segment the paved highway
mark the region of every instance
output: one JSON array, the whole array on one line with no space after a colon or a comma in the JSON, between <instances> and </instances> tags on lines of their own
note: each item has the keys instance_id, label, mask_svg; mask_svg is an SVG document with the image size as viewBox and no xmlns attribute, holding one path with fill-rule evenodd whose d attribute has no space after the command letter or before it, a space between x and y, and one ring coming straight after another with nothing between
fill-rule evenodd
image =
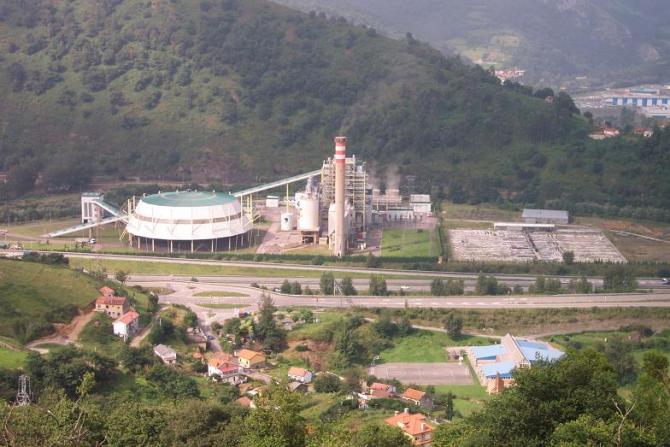
<instances>
[{"instance_id":1,"label":"paved highway","mask_svg":"<svg viewBox=\"0 0 670 447\"><path fill-rule=\"evenodd\" d=\"M295 296L266 291L244 285L226 284L219 281L209 282L203 277L196 282L167 277L166 278L134 276L128 281L128 285L140 285L144 287L159 287L173 290L172 293L161 295L159 302L186 305L193 309L207 326L214 321L222 321L233 316L236 310L209 308L207 304L238 304L245 308L255 309L262 293L270 295L277 306L302 306L324 308L333 308L354 306L392 308L414 307L429 308L511 309L564 308L587 308L598 307L602 308L625 307L670 307L670 292L663 292L652 294L608 294L541 296L460 296L444 297L422 296L400 297L381 297L359 296L351 297ZM227 291L247 295L242 297L195 296L196 292ZM250 282L254 278L244 278Z\"/></svg>"},{"instance_id":2,"label":"paved highway","mask_svg":"<svg viewBox=\"0 0 670 447\"><path fill-rule=\"evenodd\" d=\"M374 269L351 267L321 266L294 264L283 264L263 262L222 261L212 260L202 260L179 258L170 258L150 256L143 256L85 253L79 253L61 252L65 257L70 258L146 262L155 262L171 264L181 264L204 265L223 267L242 267L267 269L287 271L287 278L291 278L290 271L305 271L330 272L344 274L364 274L369 275L378 274L420 279L441 277L445 279L456 278L475 280L479 274L473 273L420 271L410 270L380 269ZM535 281L536 275L529 275L491 274L503 282L510 285L527 285ZM641 288L662 288L661 284L659 279L641 278L639 282ZM588 279L596 286L602 285L602 278L593 277ZM564 284L577 277L565 275L559 277ZM252 279L247 283L271 280L271 278L261 278L257 277ZM303 281L298 274L293 277ZM280 282L285 278L281 277ZM667 285L664 290L668 290Z\"/></svg>"}]
</instances>

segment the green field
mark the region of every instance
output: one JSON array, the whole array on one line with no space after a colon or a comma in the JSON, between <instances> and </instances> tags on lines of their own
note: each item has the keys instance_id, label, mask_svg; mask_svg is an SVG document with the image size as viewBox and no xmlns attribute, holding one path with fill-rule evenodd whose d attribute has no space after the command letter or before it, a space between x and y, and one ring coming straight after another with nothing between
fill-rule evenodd
<instances>
[{"instance_id":1,"label":"green field","mask_svg":"<svg viewBox=\"0 0 670 447\"><path fill-rule=\"evenodd\" d=\"M446 362L447 360L445 348L451 346L458 346L477 345L491 343L488 339L481 337L465 337L458 340L454 340L445 333L418 330L411 335L394 340L394 347L381 353L381 360L385 363L393 363L397 362L410 363L433 363Z\"/></svg>"},{"instance_id":2,"label":"green field","mask_svg":"<svg viewBox=\"0 0 670 447\"><path fill-rule=\"evenodd\" d=\"M92 271L98 271L104 269L110 273L122 270L132 274L178 275L187 276L201 276L205 275L267 277L283 278L292 277L319 278L323 272L297 269L274 269L270 267L265 268L190 264L149 261L96 259L70 258L70 266L74 268L82 268ZM371 274L363 273L346 273L334 272L336 278L340 279L344 276L348 276L354 279L358 278L365 279L369 278ZM415 276L398 274L399 275L377 275L388 279L398 279L415 278Z\"/></svg>"},{"instance_id":3,"label":"green field","mask_svg":"<svg viewBox=\"0 0 670 447\"><path fill-rule=\"evenodd\" d=\"M440 243L436 231L432 230L423 230L411 228L405 229L388 229L383 231L382 240L381 255L387 257L436 257L440 255Z\"/></svg>"},{"instance_id":4,"label":"green field","mask_svg":"<svg viewBox=\"0 0 670 447\"><path fill-rule=\"evenodd\" d=\"M445 393L452 392L456 397L454 400L454 407L458 416L459 412L461 417L466 417L481 408L484 402L490 398L484 387L477 384L472 385L436 385L435 388L437 393Z\"/></svg>"},{"instance_id":5,"label":"green field","mask_svg":"<svg viewBox=\"0 0 670 447\"><path fill-rule=\"evenodd\" d=\"M26 335L20 325L30 326L38 321L65 322L70 320L71 316L62 311L66 305L73 305L81 309L93 301L98 295L97 290L99 286L95 280L87 276L64 267L49 266L37 263L7 260L0 260L0 334L12 338L19 338Z\"/></svg>"},{"instance_id":6,"label":"green field","mask_svg":"<svg viewBox=\"0 0 670 447\"><path fill-rule=\"evenodd\" d=\"M216 290L218 291L207 291L197 292L193 294L193 296L200 297L247 297L250 295L246 294L237 292Z\"/></svg>"},{"instance_id":7,"label":"green field","mask_svg":"<svg viewBox=\"0 0 670 447\"><path fill-rule=\"evenodd\" d=\"M24 351L16 351L0 347L0 368L12 369L21 368L26 360L28 353Z\"/></svg>"}]
</instances>

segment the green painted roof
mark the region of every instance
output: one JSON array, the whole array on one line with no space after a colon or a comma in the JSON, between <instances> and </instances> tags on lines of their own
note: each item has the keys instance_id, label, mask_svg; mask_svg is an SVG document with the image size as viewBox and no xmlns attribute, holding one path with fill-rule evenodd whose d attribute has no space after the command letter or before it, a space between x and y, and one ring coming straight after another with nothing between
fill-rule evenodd
<instances>
[{"instance_id":1,"label":"green painted roof","mask_svg":"<svg viewBox=\"0 0 670 447\"><path fill-rule=\"evenodd\" d=\"M236 200L234 196L228 194L213 192L180 191L168 192L151 195L142 198L141 200L148 204L159 206L184 207L190 207L211 206L228 204Z\"/></svg>"}]
</instances>

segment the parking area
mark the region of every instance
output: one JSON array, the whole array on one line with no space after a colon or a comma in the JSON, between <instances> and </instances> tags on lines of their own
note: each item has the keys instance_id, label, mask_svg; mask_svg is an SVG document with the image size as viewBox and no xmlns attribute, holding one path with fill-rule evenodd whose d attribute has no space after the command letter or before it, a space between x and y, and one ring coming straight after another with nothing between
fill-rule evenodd
<instances>
[{"instance_id":1,"label":"parking area","mask_svg":"<svg viewBox=\"0 0 670 447\"><path fill-rule=\"evenodd\" d=\"M469 369L465 363L461 364L455 362L453 363L392 363L377 365L368 369L369 374L373 375L381 379L395 379L407 384L411 383L419 385L469 385L474 383L470 373Z\"/></svg>"}]
</instances>

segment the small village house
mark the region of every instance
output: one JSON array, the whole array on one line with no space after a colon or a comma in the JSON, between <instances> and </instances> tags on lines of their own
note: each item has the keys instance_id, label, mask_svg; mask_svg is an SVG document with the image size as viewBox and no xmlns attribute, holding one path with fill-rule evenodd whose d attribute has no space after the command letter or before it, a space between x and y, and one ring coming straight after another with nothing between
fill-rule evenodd
<instances>
[{"instance_id":1,"label":"small village house","mask_svg":"<svg viewBox=\"0 0 670 447\"><path fill-rule=\"evenodd\" d=\"M246 369L260 368L264 366L266 361L265 355L261 352L245 349L241 349L237 354L240 366Z\"/></svg>"},{"instance_id":2,"label":"small village house","mask_svg":"<svg viewBox=\"0 0 670 447\"><path fill-rule=\"evenodd\" d=\"M229 353L221 352L217 352L208 360L208 377L217 376L221 377L229 374L239 372L239 363L237 358Z\"/></svg>"},{"instance_id":3,"label":"small village house","mask_svg":"<svg viewBox=\"0 0 670 447\"><path fill-rule=\"evenodd\" d=\"M404 412L400 413L396 411L395 415L389 418L385 419L385 423L390 426L400 428L407 437L411 438L413 446L431 447L433 442L433 427L425 421L425 416L422 414L410 414L407 408Z\"/></svg>"},{"instance_id":4,"label":"small village house","mask_svg":"<svg viewBox=\"0 0 670 447\"><path fill-rule=\"evenodd\" d=\"M177 354L175 350L168 346L161 344L159 344L154 347L153 351L155 355L159 357L163 363L169 365L176 364L177 360Z\"/></svg>"},{"instance_id":5,"label":"small village house","mask_svg":"<svg viewBox=\"0 0 670 447\"><path fill-rule=\"evenodd\" d=\"M105 296L104 295L97 298L95 302L95 312L104 313L112 318L118 318L125 314L129 309L129 303L127 297Z\"/></svg>"},{"instance_id":6,"label":"small village house","mask_svg":"<svg viewBox=\"0 0 670 447\"><path fill-rule=\"evenodd\" d=\"M114 335L121 337L125 340L132 336L138 331L139 327L139 314L133 310L130 310L113 322L113 331Z\"/></svg>"},{"instance_id":7,"label":"small village house","mask_svg":"<svg viewBox=\"0 0 670 447\"><path fill-rule=\"evenodd\" d=\"M401 399L413 404L430 410L433 408L433 402L431 397L426 393L422 391L410 388L407 388L401 396Z\"/></svg>"},{"instance_id":8,"label":"small village house","mask_svg":"<svg viewBox=\"0 0 670 447\"><path fill-rule=\"evenodd\" d=\"M311 382L313 378L312 372L306 369L298 367L290 367L288 371L288 378L292 381L306 384Z\"/></svg>"},{"instance_id":9,"label":"small village house","mask_svg":"<svg viewBox=\"0 0 670 447\"><path fill-rule=\"evenodd\" d=\"M208 360L208 376L233 385L237 385L247 381L247 377L242 372L239 363L239 359L230 354L222 352L217 352Z\"/></svg>"}]
</instances>

